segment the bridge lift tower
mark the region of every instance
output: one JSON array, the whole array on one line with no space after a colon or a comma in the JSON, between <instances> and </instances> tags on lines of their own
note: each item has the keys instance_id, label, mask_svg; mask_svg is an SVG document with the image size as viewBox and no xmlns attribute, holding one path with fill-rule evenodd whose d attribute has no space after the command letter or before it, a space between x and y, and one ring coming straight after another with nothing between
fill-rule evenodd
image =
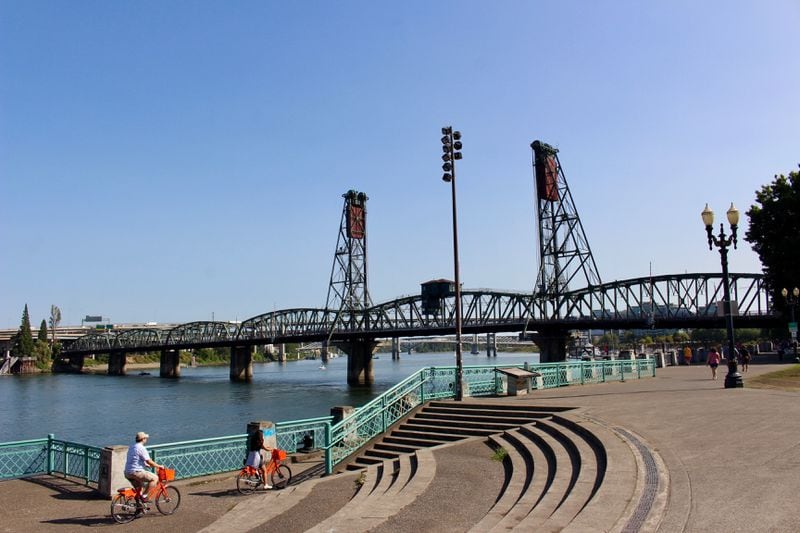
<instances>
[{"instance_id":1,"label":"bridge lift tower","mask_svg":"<svg viewBox=\"0 0 800 533\"><path fill-rule=\"evenodd\" d=\"M540 264L534 293L548 319L559 320L561 295L582 282L589 286L601 284L601 279L557 154L557 149L537 139L532 143L537 209ZM540 350L541 362L560 361L566 359L566 343L568 331L561 328L549 328L532 335Z\"/></svg>"},{"instance_id":2,"label":"bridge lift tower","mask_svg":"<svg viewBox=\"0 0 800 533\"><path fill-rule=\"evenodd\" d=\"M366 311L372 304L368 288L367 261L367 194L352 189L343 195L344 203L325 309L336 312L336 318L332 326L342 325L346 329L354 331L365 331ZM374 377L372 366L372 354L377 345L375 339L355 337L345 341L337 341L336 345L348 355L348 384L358 386L372 384ZM327 341L323 346L323 360L327 360Z\"/></svg>"}]
</instances>

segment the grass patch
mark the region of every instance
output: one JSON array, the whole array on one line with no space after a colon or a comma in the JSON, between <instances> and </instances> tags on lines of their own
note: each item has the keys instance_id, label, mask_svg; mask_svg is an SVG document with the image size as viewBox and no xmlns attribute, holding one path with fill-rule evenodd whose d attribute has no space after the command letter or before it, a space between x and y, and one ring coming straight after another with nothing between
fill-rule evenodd
<instances>
[{"instance_id":1,"label":"grass patch","mask_svg":"<svg viewBox=\"0 0 800 533\"><path fill-rule=\"evenodd\" d=\"M491 459L495 461L502 462L505 460L508 455L508 453L506 449L502 447L498 447L494 452L492 456L491 455Z\"/></svg>"},{"instance_id":2,"label":"grass patch","mask_svg":"<svg viewBox=\"0 0 800 533\"><path fill-rule=\"evenodd\" d=\"M800 364L796 364L786 369L761 375L757 377L747 379L746 383L746 387L782 390L789 391L800 391Z\"/></svg>"}]
</instances>

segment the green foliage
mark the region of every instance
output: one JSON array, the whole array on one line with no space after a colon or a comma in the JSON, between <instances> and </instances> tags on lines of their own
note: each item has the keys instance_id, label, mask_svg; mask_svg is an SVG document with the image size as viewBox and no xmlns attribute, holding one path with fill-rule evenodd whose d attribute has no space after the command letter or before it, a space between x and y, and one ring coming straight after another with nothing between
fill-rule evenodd
<instances>
[{"instance_id":1,"label":"green foliage","mask_svg":"<svg viewBox=\"0 0 800 533\"><path fill-rule=\"evenodd\" d=\"M18 332L15 336L11 352L11 355L17 357L33 357L34 343L32 336L28 308L26 303L23 313L20 327Z\"/></svg>"},{"instance_id":2,"label":"green foliage","mask_svg":"<svg viewBox=\"0 0 800 533\"><path fill-rule=\"evenodd\" d=\"M491 457L492 460L500 462L504 461L508 455L508 453L506 449L502 447L497 447L499 448L496 448L492 456Z\"/></svg>"},{"instance_id":3,"label":"green foliage","mask_svg":"<svg viewBox=\"0 0 800 533\"><path fill-rule=\"evenodd\" d=\"M749 226L744 239L751 244L754 251L758 254L763 266L766 280L773 293L773 297L777 308L785 309L785 301L780 292L782 288L791 288L800 285L800 278L797 267L800 262L800 171L791 171L788 176L775 176L774 180L756 192L756 203L746 213L749 218Z\"/></svg>"},{"instance_id":4,"label":"green foliage","mask_svg":"<svg viewBox=\"0 0 800 533\"><path fill-rule=\"evenodd\" d=\"M37 340L44 341L46 342L48 339L48 329L46 320L43 319L41 322L37 337Z\"/></svg>"},{"instance_id":5,"label":"green foliage","mask_svg":"<svg viewBox=\"0 0 800 533\"><path fill-rule=\"evenodd\" d=\"M35 359L37 368L41 370L46 370L50 368L51 364L51 349L45 334L45 340L37 339L34 343L32 355Z\"/></svg>"}]
</instances>

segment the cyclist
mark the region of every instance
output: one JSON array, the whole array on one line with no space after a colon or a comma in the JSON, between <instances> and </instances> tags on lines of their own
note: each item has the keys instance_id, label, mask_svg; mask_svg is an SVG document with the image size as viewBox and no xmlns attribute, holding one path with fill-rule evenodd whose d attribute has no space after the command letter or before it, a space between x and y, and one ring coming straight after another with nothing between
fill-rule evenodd
<instances>
[{"instance_id":1,"label":"cyclist","mask_svg":"<svg viewBox=\"0 0 800 533\"><path fill-rule=\"evenodd\" d=\"M142 502L147 501L147 493L151 482L158 482L158 476L149 471L145 467L160 468L164 467L151 459L145 445L150 436L147 433L139 431L135 437L135 444L130 446L128 450L124 474L126 478L130 481L134 488L141 490L142 496Z\"/></svg>"},{"instance_id":2,"label":"cyclist","mask_svg":"<svg viewBox=\"0 0 800 533\"><path fill-rule=\"evenodd\" d=\"M263 489L265 490L273 488L268 484L267 471L267 466L271 458L271 453L272 449L266 446L264 439L262 430L256 430L248 437L248 453L246 465L260 470L264 484Z\"/></svg>"}]
</instances>

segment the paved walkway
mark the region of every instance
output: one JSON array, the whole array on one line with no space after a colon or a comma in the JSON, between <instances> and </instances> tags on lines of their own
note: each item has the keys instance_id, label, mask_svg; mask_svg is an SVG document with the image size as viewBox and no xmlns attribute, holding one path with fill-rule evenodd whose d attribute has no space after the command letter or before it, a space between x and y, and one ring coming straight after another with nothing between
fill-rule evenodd
<instances>
[{"instance_id":1,"label":"paved walkway","mask_svg":"<svg viewBox=\"0 0 800 533\"><path fill-rule=\"evenodd\" d=\"M580 413L611 427L625 429L649 447L663 463L669 484L662 485L664 512L659 523L648 523L645 530L674 531L749 531L800 532L800 393L747 388L748 377L782 368L786 365L754 363L745 377L745 389L723 389L724 367L717 381L712 381L707 366L659 368L656 378L545 390L527 396L492 400L579 408ZM351 474L302 483L284 491L249 497L236 495L232 475L185 482L182 487L184 501L174 517L148 516L122 528L131 531L243 531L303 531L334 513L355 491L355 476ZM106 500L87 499L87 490L52 479L37 481L0 482L0 531L85 531L91 527L112 527ZM493 478L485 484L470 478L470 464L480 452L474 447L460 453L436 452L437 474L424 496L401 511L408 520L394 519L384 523L378 531L466 531L464 523L447 521L449 505L456 501L465 508L496 495ZM269 509L284 505L286 512L270 513ZM298 465L297 470L314 465Z\"/></svg>"}]
</instances>

